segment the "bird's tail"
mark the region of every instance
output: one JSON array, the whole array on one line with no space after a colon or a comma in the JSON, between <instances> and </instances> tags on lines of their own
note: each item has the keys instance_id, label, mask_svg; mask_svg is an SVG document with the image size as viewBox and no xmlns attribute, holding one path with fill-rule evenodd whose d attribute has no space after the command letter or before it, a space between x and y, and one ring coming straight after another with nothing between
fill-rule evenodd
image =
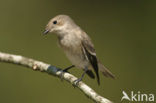
<instances>
[{"instance_id":1,"label":"bird's tail","mask_svg":"<svg viewBox=\"0 0 156 103\"><path fill-rule=\"evenodd\" d=\"M98 63L99 71L101 71L104 76L113 78L114 80L115 78L115 77L104 65L99 62Z\"/></svg>"}]
</instances>

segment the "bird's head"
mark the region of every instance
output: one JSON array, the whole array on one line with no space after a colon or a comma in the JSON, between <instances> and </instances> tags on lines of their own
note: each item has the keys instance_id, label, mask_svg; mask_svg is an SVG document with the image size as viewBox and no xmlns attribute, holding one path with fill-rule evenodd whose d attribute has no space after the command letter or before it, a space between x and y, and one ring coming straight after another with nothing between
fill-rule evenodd
<instances>
[{"instance_id":1,"label":"bird's head","mask_svg":"<svg viewBox=\"0 0 156 103\"><path fill-rule=\"evenodd\" d=\"M62 35L66 34L67 31L72 29L73 27L74 29L75 23L74 22L69 16L65 15L59 15L57 16L56 16L50 20L46 26L44 33L45 34L52 33L56 33L58 35Z\"/></svg>"}]
</instances>

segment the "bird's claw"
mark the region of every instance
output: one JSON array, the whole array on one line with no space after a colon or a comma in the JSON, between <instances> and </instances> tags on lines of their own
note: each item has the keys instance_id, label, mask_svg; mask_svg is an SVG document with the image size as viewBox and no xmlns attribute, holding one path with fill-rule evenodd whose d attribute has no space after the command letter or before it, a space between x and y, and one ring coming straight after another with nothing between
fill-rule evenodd
<instances>
[{"instance_id":1,"label":"bird's claw","mask_svg":"<svg viewBox=\"0 0 156 103\"><path fill-rule=\"evenodd\" d=\"M65 69L64 70L60 70L61 73L60 74L61 81L63 81L63 76L65 72L66 72L70 73Z\"/></svg>"},{"instance_id":2,"label":"bird's claw","mask_svg":"<svg viewBox=\"0 0 156 103\"><path fill-rule=\"evenodd\" d=\"M82 82L82 78L79 78L74 81L74 86L77 86L78 85L81 80Z\"/></svg>"},{"instance_id":3,"label":"bird's claw","mask_svg":"<svg viewBox=\"0 0 156 103\"><path fill-rule=\"evenodd\" d=\"M63 79L64 71L62 70L59 71L61 72L60 75L61 81L63 81Z\"/></svg>"}]
</instances>

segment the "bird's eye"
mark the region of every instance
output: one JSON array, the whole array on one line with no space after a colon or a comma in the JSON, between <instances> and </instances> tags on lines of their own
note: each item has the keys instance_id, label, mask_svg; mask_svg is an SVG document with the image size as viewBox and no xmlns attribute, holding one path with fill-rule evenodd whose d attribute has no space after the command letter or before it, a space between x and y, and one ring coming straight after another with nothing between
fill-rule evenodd
<instances>
[{"instance_id":1,"label":"bird's eye","mask_svg":"<svg viewBox=\"0 0 156 103\"><path fill-rule=\"evenodd\" d=\"M57 24L57 23L56 19L54 22L53 20L53 24Z\"/></svg>"}]
</instances>

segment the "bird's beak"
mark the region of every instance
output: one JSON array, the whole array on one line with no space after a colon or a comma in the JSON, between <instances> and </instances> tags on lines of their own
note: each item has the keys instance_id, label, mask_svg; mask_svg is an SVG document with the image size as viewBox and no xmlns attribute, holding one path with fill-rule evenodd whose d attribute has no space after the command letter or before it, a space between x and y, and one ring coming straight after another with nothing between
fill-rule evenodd
<instances>
[{"instance_id":1,"label":"bird's beak","mask_svg":"<svg viewBox=\"0 0 156 103\"><path fill-rule=\"evenodd\" d=\"M45 30L43 33L44 35L47 34L48 34L49 30Z\"/></svg>"}]
</instances>

